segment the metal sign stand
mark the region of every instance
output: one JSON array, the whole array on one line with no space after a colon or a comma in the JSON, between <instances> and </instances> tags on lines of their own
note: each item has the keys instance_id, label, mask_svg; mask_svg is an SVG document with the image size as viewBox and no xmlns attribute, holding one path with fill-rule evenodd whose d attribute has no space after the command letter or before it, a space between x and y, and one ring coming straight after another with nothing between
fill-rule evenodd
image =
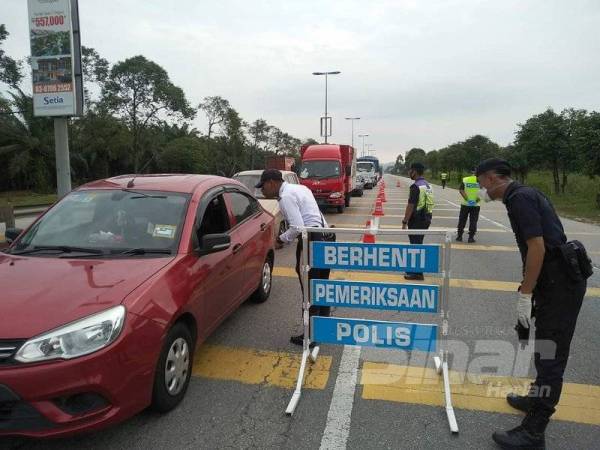
<instances>
[{"instance_id":1,"label":"metal sign stand","mask_svg":"<svg viewBox=\"0 0 600 450\"><path fill-rule=\"evenodd\" d=\"M439 315L442 326L437 328L437 339L439 343L439 350L438 355L433 357L436 372L442 376L445 399L445 409L451 433L458 433L458 427L452 403L451 390L449 376L447 339L449 328L450 259L451 255L451 234L445 231L413 230L388 229L374 231L380 236L393 235L408 235L413 234L435 236L444 236L444 241L442 248L442 269L441 273L443 282L440 290ZM303 383L308 361L315 362L319 353L319 346L315 346L311 353L310 344L309 315L311 288L308 277L310 266L308 259L309 240L308 235L313 232L319 233L352 234L363 234L365 230L355 229L331 228L302 228L301 233L303 244L301 263L301 271L303 283L303 325L304 335L302 359L295 389L286 410L286 414L292 415L301 397Z\"/></svg>"}]
</instances>

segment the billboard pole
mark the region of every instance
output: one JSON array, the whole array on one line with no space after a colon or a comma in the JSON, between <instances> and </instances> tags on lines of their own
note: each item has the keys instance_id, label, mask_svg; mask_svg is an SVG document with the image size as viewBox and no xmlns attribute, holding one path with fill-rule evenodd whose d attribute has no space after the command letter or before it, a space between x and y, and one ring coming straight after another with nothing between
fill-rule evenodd
<instances>
[{"instance_id":1,"label":"billboard pole","mask_svg":"<svg viewBox=\"0 0 600 450\"><path fill-rule=\"evenodd\" d=\"M70 162L68 136L68 118L62 117L56 117L54 120L55 144L56 171L57 183L57 193L60 198L67 194L71 191L71 179Z\"/></svg>"}]
</instances>

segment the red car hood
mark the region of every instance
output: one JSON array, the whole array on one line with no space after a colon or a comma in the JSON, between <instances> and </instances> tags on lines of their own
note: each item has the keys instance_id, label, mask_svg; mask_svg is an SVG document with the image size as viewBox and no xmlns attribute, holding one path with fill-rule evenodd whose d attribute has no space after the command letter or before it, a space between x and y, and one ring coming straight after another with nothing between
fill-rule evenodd
<instances>
[{"instance_id":1,"label":"red car hood","mask_svg":"<svg viewBox=\"0 0 600 450\"><path fill-rule=\"evenodd\" d=\"M0 253L0 339L10 339L29 338L89 315L120 304L128 294L155 273L170 262L173 258L136 258L103 260L97 259L92 260L15 256Z\"/></svg>"}]
</instances>

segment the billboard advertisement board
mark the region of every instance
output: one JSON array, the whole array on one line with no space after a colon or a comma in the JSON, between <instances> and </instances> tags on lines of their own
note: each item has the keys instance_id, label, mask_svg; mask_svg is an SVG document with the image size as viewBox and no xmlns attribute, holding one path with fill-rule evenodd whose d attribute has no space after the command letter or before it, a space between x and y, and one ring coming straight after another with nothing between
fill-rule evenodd
<instances>
[{"instance_id":1,"label":"billboard advertisement board","mask_svg":"<svg viewBox=\"0 0 600 450\"><path fill-rule=\"evenodd\" d=\"M77 7L76 1L68 0L28 0L32 75L34 112L35 116L68 116L79 115L81 110L80 61L80 47L78 30Z\"/></svg>"}]
</instances>

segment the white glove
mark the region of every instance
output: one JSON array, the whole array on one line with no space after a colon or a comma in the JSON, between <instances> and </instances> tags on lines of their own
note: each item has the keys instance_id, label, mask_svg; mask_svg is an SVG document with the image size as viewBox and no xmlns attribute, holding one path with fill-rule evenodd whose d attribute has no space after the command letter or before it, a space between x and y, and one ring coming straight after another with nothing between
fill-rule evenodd
<instances>
[{"instance_id":1,"label":"white glove","mask_svg":"<svg viewBox=\"0 0 600 450\"><path fill-rule=\"evenodd\" d=\"M531 325L532 296L532 294L527 294L519 293L519 296L517 304L517 310L518 322L525 328L529 329Z\"/></svg>"}]
</instances>

